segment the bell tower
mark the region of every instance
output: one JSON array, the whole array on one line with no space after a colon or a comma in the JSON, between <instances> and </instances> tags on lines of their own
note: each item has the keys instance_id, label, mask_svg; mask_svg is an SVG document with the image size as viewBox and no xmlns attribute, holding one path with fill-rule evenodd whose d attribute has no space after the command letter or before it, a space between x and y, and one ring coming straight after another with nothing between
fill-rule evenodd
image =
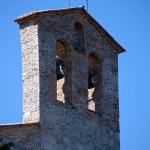
<instances>
[{"instance_id":1,"label":"bell tower","mask_svg":"<svg viewBox=\"0 0 150 150\"><path fill-rule=\"evenodd\" d=\"M98 150L103 149L116 150L120 150L119 125L119 108L118 85L118 54L125 51L107 32L99 23L88 14L84 8L81 7L77 8L73 8L56 10L40 11L35 12L19 17L15 20L20 26L20 30L22 50L22 65L23 69L22 73L23 85L23 110L24 114L23 119L23 123L40 122L41 126L42 146L43 150L56 150L61 149L68 150L73 149L84 150Z\"/></svg>"}]
</instances>

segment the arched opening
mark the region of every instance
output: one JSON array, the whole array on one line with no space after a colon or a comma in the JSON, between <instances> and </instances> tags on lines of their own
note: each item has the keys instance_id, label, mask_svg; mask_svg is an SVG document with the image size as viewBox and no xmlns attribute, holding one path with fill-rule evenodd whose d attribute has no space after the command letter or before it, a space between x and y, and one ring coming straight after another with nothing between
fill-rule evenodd
<instances>
[{"instance_id":1,"label":"arched opening","mask_svg":"<svg viewBox=\"0 0 150 150\"><path fill-rule=\"evenodd\" d=\"M59 39L58 41L57 39L56 46L56 68L57 84L57 100L62 102L64 103L71 100L71 65L70 52L71 52L69 44L63 39Z\"/></svg>"},{"instance_id":2,"label":"arched opening","mask_svg":"<svg viewBox=\"0 0 150 150\"><path fill-rule=\"evenodd\" d=\"M83 26L80 22L76 21L74 25L75 27L75 29L80 30L84 29L83 28Z\"/></svg>"},{"instance_id":3,"label":"arched opening","mask_svg":"<svg viewBox=\"0 0 150 150\"><path fill-rule=\"evenodd\" d=\"M75 50L79 52L84 52L84 33L83 26L80 22L76 21L74 25L75 31Z\"/></svg>"},{"instance_id":4,"label":"arched opening","mask_svg":"<svg viewBox=\"0 0 150 150\"><path fill-rule=\"evenodd\" d=\"M95 107L96 103L94 98L94 94L96 87L97 89L97 84L99 83L98 79L99 81L99 73L100 59L97 53L93 52L89 54L88 63L88 70L89 68L88 73L88 109L94 111L95 111L96 105Z\"/></svg>"}]
</instances>

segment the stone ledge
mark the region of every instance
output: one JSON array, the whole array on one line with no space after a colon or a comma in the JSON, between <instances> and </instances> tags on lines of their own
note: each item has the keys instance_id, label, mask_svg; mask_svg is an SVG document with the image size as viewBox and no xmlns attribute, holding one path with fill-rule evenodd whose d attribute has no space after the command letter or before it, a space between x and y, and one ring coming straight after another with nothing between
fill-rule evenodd
<instances>
[{"instance_id":1,"label":"stone ledge","mask_svg":"<svg viewBox=\"0 0 150 150\"><path fill-rule=\"evenodd\" d=\"M0 124L0 128L4 128L15 127L20 127L23 126L21 127L28 126L33 126L31 125L35 126L33 125L39 125L41 123L39 122L33 122L29 123L18 123L10 124L12 123L8 124Z\"/></svg>"}]
</instances>

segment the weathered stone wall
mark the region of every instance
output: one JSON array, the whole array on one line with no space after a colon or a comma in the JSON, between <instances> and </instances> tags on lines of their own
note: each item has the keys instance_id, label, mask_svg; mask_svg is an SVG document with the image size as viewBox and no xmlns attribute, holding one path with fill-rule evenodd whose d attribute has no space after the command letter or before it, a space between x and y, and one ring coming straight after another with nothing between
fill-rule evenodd
<instances>
[{"instance_id":1,"label":"weathered stone wall","mask_svg":"<svg viewBox=\"0 0 150 150\"><path fill-rule=\"evenodd\" d=\"M74 150L120 150L119 124L118 91L118 54L113 46L107 41L104 38L80 13L71 13L69 14L53 14L45 13L32 18L28 20L20 25L23 63L23 98L24 118L24 122L36 121L40 121L39 124L26 126L22 125L17 127L17 125L14 130L11 126L0 126L0 137L4 138L6 142L9 141L13 142L17 145L16 150ZM63 102L57 100L57 87L62 88L58 84L56 76L56 43L58 39L61 39L65 46L66 50L70 50L70 52L64 60L66 67L64 88L62 89L65 98ZM99 55L100 64L96 66L97 73L97 83L94 92L88 93L88 77L89 67L88 63L89 59L89 54L93 52ZM95 103L95 108L89 110L88 94L93 99L93 103ZM74 25L77 21L82 25ZM82 26L82 30L77 30Z\"/></svg>"},{"instance_id":2,"label":"weathered stone wall","mask_svg":"<svg viewBox=\"0 0 150 150\"><path fill-rule=\"evenodd\" d=\"M102 149L108 149L119 150L119 121L118 98L118 61L118 55L116 51L87 21L84 17L79 14L74 14L50 16L45 14L40 16L38 20L39 53L40 59L39 65L40 67L40 111L42 130L43 148L47 150L52 149L89 149L89 150L93 149L97 150ZM68 95L71 91L72 96L69 102L62 103L57 101L56 94L57 85L56 74L56 54L55 50L56 46L56 41L59 39L63 39L68 42L71 49L71 71L70 73L72 77L70 89ZM101 62L100 74L99 86L98 84L93 97L95 100L95 112L89 111L88 108L88 56L90 52L95 52L99 55ZM74 24L77 20L83 25L84 35L84 51L76 49L77 38L76 37Z\"/></svg>"},{"instance_id":3,"label":"weathered stone wall","mask_svg":"<svg viewBox=\"0 0 150 150\"><path fill-rule=\"evenodd\" d=\"M39 60L38 41L38 26L34 20L26 23L21 24L20 29L21 40L22 52L22 70L23 98L23 110L24 114L23 119L24 122L28 122L39 121L39 78Z\"/></svg>"},{"instance_id":4,"label":"weathered stone wall","mask_svg":"<svg viewBox=\"0 0 150 150\"><path fill-rule=\"evenodd\" d=\"M33 123L31 124L23 124L5 125L0 125L0 145L3 145L11 142L12 143L14 144L13 149L14 150L41 150L41 135L40 124L38 123Z\"/></svg>"}]
</instances>

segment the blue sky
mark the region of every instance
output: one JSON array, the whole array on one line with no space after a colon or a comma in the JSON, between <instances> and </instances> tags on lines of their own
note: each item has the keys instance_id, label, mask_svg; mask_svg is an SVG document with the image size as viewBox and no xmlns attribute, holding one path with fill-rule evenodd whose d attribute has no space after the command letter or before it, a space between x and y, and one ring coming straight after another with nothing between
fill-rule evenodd
<instances>
[{"instance_id":1,"label":"blue sky","mask_svg":"<svg viewBox=\"0 0 150 150\"><path fill-rule=\"evenodd\" d=\"M150 150L150 106L150 55L150 1L148 0L123 0L125 1L117 0L89 0L89 12L128 52L119 55L119 78L120 116L121 138L121 150ZM22 121L22 92L21 69L21 51L19 30L19 26L12 21L18 16L28 13L35 10L40 10L62 8L68 7L68 0L1 0L0 5L0 124L20 122ZM86 0L71 0L71 6L73 7L85 5Z\"/></svg>"}]
</instances>

